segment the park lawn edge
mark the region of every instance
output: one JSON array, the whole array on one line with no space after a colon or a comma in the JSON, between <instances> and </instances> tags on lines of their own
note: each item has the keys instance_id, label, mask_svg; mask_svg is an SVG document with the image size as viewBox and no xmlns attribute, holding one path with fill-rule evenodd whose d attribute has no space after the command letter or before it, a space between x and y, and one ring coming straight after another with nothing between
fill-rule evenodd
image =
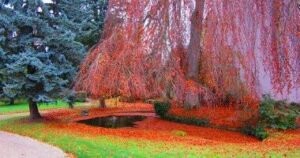
<instances>
[{"instance_id":1,"label":"park lawn edge","mask_svg":"<svg viewBox=\"0 0 300 158\"><path fill-rule=\"evenodd\" d=\"M2 130L33 138L60 148L66 152L76 156L79 158L98 157L159 157L163 158L168 157L210 157L214 158L229 157L241 157L245 158L250 157L287 157L298 157L300 154L300 150L296 150L288 153L288 155L279 153L275 151L271 151L264 154L254 151L240 151L241 149L234 144L225 146L196 146L183 144L176 142L167 142L159 141L141 140L129 138L123 138L115 136L96 136L82 135L75 133L66 132L62 130L49 128L43 121L39 122L24 122L24 116L0 121L0 130Z\"/></svg>"}]
</instances>

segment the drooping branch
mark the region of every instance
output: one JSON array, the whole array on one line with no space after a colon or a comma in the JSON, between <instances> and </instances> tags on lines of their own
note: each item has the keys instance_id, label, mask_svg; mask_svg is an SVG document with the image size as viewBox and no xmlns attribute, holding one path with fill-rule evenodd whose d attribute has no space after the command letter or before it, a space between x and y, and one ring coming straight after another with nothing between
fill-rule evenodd
<instances>
[{"instance_id":1,"label":"drooping branch","mask_svg":"<svg viewBox=\"0 0 300 158\"><path fill-rule=\"evenodd\" d=\"M95 98L117 96L123 96L143 99L157 97L165 97L193 107L205 102L209 104L217 99L221 100L225 97L232 96L237 99L247 96L258 96L271 86L277 89L292 89L299 86L299 74L300 70L299 61L300 44L299 35L299 28L300 14L295 1L288 1L291 3L260 0L256 1L218 1L214 0L208 1L201 0L155 1L151 0L139 1L125 1L111 0L109 7L103 39L91 52L82 63L76 86L77 89L86 91Z\"/></svg>"}]
</instances>

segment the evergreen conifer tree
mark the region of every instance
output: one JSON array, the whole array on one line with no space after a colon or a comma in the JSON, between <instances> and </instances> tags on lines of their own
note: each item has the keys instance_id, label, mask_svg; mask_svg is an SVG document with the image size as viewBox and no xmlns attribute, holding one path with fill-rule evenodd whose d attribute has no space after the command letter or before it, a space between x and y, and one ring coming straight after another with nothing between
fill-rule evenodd
<instances>
[{"instance_id":1,"label":"evergreen conifer tree","mask_svg":"<svg viewBox=\"0 0 300 158\"><path fill-rule=\"evenodd\" d=\"M0 97L13 98L17 96L28 99L30 111L30 117L33 119L40 117L37 105L38 102L48 102L60 98L67 97L72 93L70 88L79 65L85 54L88 49L98 42L104 22L105 13L107 9L108 0L52 0L52 3L44 3L43 0L0 0L0 82Z\"/></svg>"},{"instance_id":2,"label":"evergreen conifer tree","mask_svg":"<svg viewBox=\"0 0 300 158\"><path fill-rule=\"evenodd\" d=\"M5 62L1 62L2 69L1 70L1 81L4 85L3 89L3 93L8 94L16 94L28 99L31 119L41 118L38 109L37 102L47 102L63 97L61 92L69 88L81 59L83 58L85 51L84 45L79 42L75 41L76 34L70 30L62 26L55 23L57 17L53 16L53 12L50 7L45 4L40 0L33 0L31 1L23 0L11 1L7 0L1 4L0 16L1 44L1 58L6 57Z\"/></svg>"}]
</instances>

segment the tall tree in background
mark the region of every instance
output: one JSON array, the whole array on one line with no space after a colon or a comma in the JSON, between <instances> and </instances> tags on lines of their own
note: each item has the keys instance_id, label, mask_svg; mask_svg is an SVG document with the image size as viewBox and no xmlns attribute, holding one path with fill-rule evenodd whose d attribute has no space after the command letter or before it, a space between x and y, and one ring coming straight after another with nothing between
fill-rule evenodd
<instances>
[{"instance_id":1,"label":"tall tree in background","mask_svg":"<svg viewBox=\"0 0 300 158\"><path fill-rule=\"evenodd\" d=\"M5 53L1 47L0 49L0 62L1 60L0 65L0 98L3 98L4 96L3 88L4 86L3 82L4 78L3 80L4 77L1 72L3 70L5 61ZM3 37L2 35L0 38L0 43L1 41L1 40Z\"/></svg>"},{"instance_id":2,"label":"tall tree in background","mask_svg":"<svg viewBox=\"0 0 300 158\"><path fill-rule=\"evenodd\" d=\"M17 94L28 99L31 119L41 118L37 105L38 102L47 102L58 98L62 98L62 92L69 88L74 78L78 66L86 51L85 46L78 40L86 30L82 29L89 25L80 21L85 17L82 14L80 19L75 18L79 15L71 15L72 8L56 10L56 3L50 4L46 4L39 0L27 1L20 0L14 1L7 0L0 1L1 5L0 12L0 35L1 75L0 77L2 86L1 91L6 94ZM85 9L78 0L78 12L83 13ZM66 3L65 7L76 7L76 5L72 5ZM5 63L1 61L5 57ZM90 46L87 43L86 47Z\"/></svg>"},{"instance_id":3,"label":"tall tree in background","mask_svg":"<svg viewBox=\"0 0 300 158\"><path fill-rule=\"evenodd\" d=\"M16 32L13 31L14 27L15 28L12 22L15 17L9 17L9 19L7 15L0 15L1 26L0 29L0 61L1 59L0 68L0 98L6 100L8 99L10 105L14 104L14 101L18 94L17 92L10 92L5 90L5 81L8 81L8 76L9 75L5 74L5 65L8 60L7 55L8 55L6 51L9 49L9 46L7 41L13 38L14 37ZM2 2L0 5L0 9L4 11L6 11Z\"/></svg>"},{"instance_id":4,"label":"tall tree in background","mask_svg":"<svg viewBox=\"0 0 300 158\"><path fill-rule=\"evenodd\" d=\"M55 21L51 21L57 25L63 26L76 34L75 40L81 43L87 47L85 48L90 48L97 43L100 38L104 26L104 22L105 16L108 6L108 0L52 0L53 3L46 4L53 10L53 16L56 16Z\"/></svg>"},{"instance_id":5,"label":"tall tree in background","mask_svg":"<svg viewBox=\"0 0 300 158\"><path fill-rule=\"evenodd\" d=\"M4 85L3 83L4 77L2 73L2 71L5 65L4 66L5 62L5 54L4 50L0 47L0 62L1 60L0 65L0 98L3 98L4 94L3 89ZM0 30L0 45L3 45L5 41L4 31L5 31L2 27ZM0 3L0 8L2 7Z\"/></svg>"}]
</instances>

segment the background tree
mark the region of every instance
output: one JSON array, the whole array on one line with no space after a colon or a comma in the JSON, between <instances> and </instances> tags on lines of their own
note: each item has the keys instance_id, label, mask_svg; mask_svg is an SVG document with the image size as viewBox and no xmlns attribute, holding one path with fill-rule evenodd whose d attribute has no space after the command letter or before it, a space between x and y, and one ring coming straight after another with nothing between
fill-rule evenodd
<instances>
[{"instance_id":1,"label":"background tree","mask_svg":"<svg viewBox=\"0 0 300 158\"><path fill-rule=\"evenodd\" d=\"M1 95L7 97L14 97L18 96L28 99L30 111L30 117L33 119L40 117L37 105L38 102L46 102L65 97L69 104L74 100L73 93L67 94L64 92L71 92L72 83L79 65L87 50L95 44L99 39L103 25L105 12L107 8L107 0L53 0L52 3L45 3L41 0L0 0L0 55L1 60L0 71L1 86L0 89Z\"/></svg>"},{"instance_id":2,"label":"background tree","mask_svg":"<svg viewBox=\"0 0 300 158\"><path fill-rule=\"evenodd\" d=\"M95 45L101 37L104 25L105 15L108 8L108 0L53 0L54 3L48 4L53 11L53 16L58 17L54 23L57 25L61 25L67 28L73 32L76 32L75 40L85 45L86 48L88 49ZM71 92L66 99L72 109L72 99L74 102L74 96ZM105 103L104 98L100 98L99 103L100 107L105 107Z\"/></svg>"},{"instance_id":3,"label":"background tree","mask_svg":"<svg viewBox=\"0 0 300 158\"><path fill-rule=\"evenodd\" d=\"M100 38L104 26L104 22L105 16L108 6L108 0L52 0L53 3L46 4L52 9L52 16L58 17L51 22L64 27L68 29L76 34L75 40L81 43L87 47L85 48L90 48L98 42Z\"/></svg>"},{"instance_id":4,"label":"background tree","mask_svg":"<svg viewBox=\"0 0 300 158\"><path fill-rule=\"evenodd\" d=\"M0 47L0 62L1 60L0 65L0 98L3 98L4 97L3 86L4 88L3 80L3 76L1 72L3 70L5 61L5 53Z\"/></svg>"},{"instance_id":5,"label":"background tree","mask_svg":"<svg viewBox=\"0 0 300 158\"><path fill-rule=\"evenodd\" d=\"M72 31L52 22L56 20L50 8L41 1L37 0L35 1L5 1L5 6L1 8L1 19L8 19L8 20L12 26L7 27L1 22L1 29L6 31L4 45L0 45L6 53L7 60L6 61L3 69L4 79L4 86L3 90L7 93L11 93L13 94L17 92L20 96L28 99L31 119L41 118L38 110L37 103L40 102L48 102L61 97L61 92L70 87L70 85L73 79L78 65L85 52L84 46L75 40L75 35Z\"/></svg>"},{"instance_id":6,"label":"background tree","mask_svg":"<svg viewBox=\"0 0 300 158\"><path fill-rule=\"evenodd\" d=\"M4 68L7 61L7 54L6 50L8 49L7 40L12 38L14 36L14 32L12 31L14 27L12 23L12 19L13 21L14 17L8 17L5 15L0 15L0 20L1 24L0 31L0 61L1 59L0 68L0 98L6 101L7 103L7 99L10 105L13 105L18 93L17 92L13 93L7 91L6 92L4 88L5 86L5 80L8 76L9 75L5 74ZM0 10L5 9L3 3L0 4Z\"/></svg>"}]
</instances>

